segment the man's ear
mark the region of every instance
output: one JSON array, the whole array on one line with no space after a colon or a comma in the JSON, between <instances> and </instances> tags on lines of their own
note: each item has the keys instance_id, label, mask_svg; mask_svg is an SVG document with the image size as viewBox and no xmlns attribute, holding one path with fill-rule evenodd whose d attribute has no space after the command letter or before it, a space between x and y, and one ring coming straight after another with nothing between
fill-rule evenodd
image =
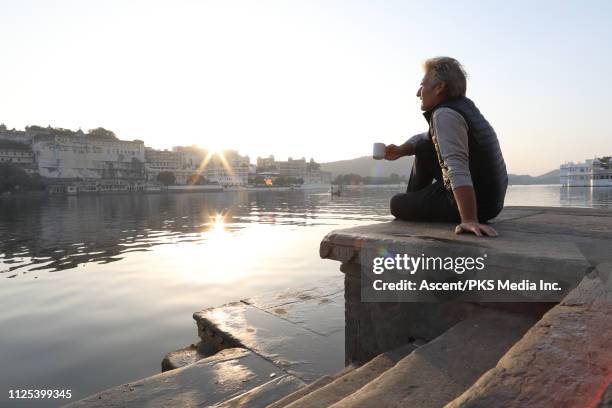
<instances>
[{"instance_id":1,"label":"man's ear","mask_svg":"<svg viewBox=\"0 0 612 408\"><path fill-rule=\"evenodd\" d=\"M434 91L436 95L443 96L445 92L446 88L446 83L442 81L439 81L435 86Z\"/></svg>"}]
</instances>

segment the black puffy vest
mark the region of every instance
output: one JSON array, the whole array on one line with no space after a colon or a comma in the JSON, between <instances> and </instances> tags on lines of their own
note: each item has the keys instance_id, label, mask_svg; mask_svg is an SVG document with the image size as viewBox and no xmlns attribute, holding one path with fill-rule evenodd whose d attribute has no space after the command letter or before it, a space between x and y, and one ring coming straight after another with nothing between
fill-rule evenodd
<instances>
[{"instance_id":1,"label":"black puffy vest","mask_svg":"<svg viewBox=\"0 0 612 408\"><path fill-rule=\"evenodd\" d=\"M472 100L466 97L462 97L443 102L432 109L423 113L427 121L431 127L431 119L435 110L445 107L455 110L462 115L468 126L469 167L476 196L479 218L490 218L495 216L502 210L508 182L506 167L497 136L493 128L480 112Z\"/></svg>"}]
</instances>

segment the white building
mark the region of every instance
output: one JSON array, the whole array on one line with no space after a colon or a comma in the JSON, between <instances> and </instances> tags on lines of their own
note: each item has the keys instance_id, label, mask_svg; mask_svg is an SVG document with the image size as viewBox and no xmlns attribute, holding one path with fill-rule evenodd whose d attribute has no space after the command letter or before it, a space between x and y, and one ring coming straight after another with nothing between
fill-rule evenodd
<instances>
[{"instance_id":1,"label":"white building","mask_svg":"<svg viewBox=\"0 0 612 408\"><path fill-rule=\"evenodd\" d=\"M4 124L0 124L0 140L25 144L29 146L32 140L32 135L28 134L24 131L19 131L14 129L8 130Z\"/></svg>"},{"instance_id":2,"label":"white building","mask_svg":"<svg viewBox=\"0 0 612 408\"><path fill-rule=\"evenodd\" d=\"M34 174L38 173L35 163L33 151L31 150L30 146L22 143L5 140L0 140L0 163L10 163L18 166L24 169L28 174Z\"/></svg>"},{"instance_id":3,"label":"white building","mask_svg":"<svg viewBox=\"0 0 612 408\"><path fill-rule=\"evenodd\" d=\"M177 175L180 169L180 157L177 152L165 150L157 150L147 147L145 151L145 167L146 179L150 181L156 181L158 176L162 172L169 172L173 173L177 184L180 184L177 178Z\"/></svg>"},{"instance_id":4,"label":"white building","mask_svg":"<svg viewBox=\"0 0 612 408\"><path fill-rule=\"evenodd\" d=\"M596 158L592 161L591 172L591 186L596 187L608 187L612 186L612 157L608 156L609 157Z\"/></svg>"},{"instance_id":5,"label":"white building","mask_svg":"<svg viewBox=\"0 0 612 408\"><path fill-rule=\"evenodd\" d=\"M224 186L243 186L247 184L249 176L250 160L248 156L240 156L237 151L231 150L223 152L222 157L218 155L212 155L206 166L204 173L206 178L209 182L217 183Z\"/></svg>"},{"instance_id":6,"label":"white building","mask_svg":"<svg viewBox=\"0 0 612 408\"><path fill-rule=\"evenodd\" d=\"M80 131L70 135L44 134L33 136L32 141L32 148L40 175L48 178L65 179L79 178L86 179L142 179L144 175L144 142L139 140L129 141L101 138L85 135Z\"/></svg>"},{"instance_id":7,"label":"white building","mask_svg":"<svg viewBox=\"0 0 612 408\"><path fill-rule=\"evenodd\" d=\"M170 151L166 150L162 151L146 148L146 171L148 180L156 180L160 172L170 172L175 175L175 184L182 185L191 184L201 176L209 183L214 183L225 186L241 186L247 184L250 166L249 156L241 156L235 151L225 151L222 156L208 152L195 146L176 146Z\"/></svg>"},{"instance_id":8,"label":"white building","mask_svg":"<svg viewBox=\"0 0 612 408\"><path fill-rule=\"evenodd\" d=\"M581 163L568 162L560 166L560 182L563 186L572 187L576 186L597 187L605 187L612 186L612 157L608 157L596 158L587 160Z\"/></svg>"}]
</instances>

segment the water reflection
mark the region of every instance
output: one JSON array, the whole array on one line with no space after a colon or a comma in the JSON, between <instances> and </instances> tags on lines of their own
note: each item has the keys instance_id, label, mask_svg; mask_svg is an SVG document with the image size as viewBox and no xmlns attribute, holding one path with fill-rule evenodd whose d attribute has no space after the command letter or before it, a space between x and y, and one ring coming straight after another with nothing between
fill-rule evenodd
<instances>
[{"instance_id":1,"label":"water reflection","mask_svg":"<svg viewBox=\"0 0 612 408\"><path fill-rule=\"evenodd\" d=\"M24 197L4 198L0 200L0 233L3 238L0 244L0 274L10 279L35 271L56 272L92 262L103 264L119 261L129 252L148 252L153 246L189 242L203 242L222 251L229 236L249 225L287 225L296 227L353 223L391 219L388 213L388 199L402 188L364 188L346 189L342 196L333 198L325 192L313 193L301 191L216 193L202 194L87 196L69 197ZM612 188L600 188L545 186L510 186L505 205L607 207L612 204Z\"/></svg>"},{"instance_id":2,"label":"water reflection","mask_svg":"<svg viewBox=\"0 0 612 408\"><path fill-rule=\"evenodd\" d=\"M74 268L86 262L109 263L121 260L126 253L149 251L152 246L183 242L208 242L223 247L222 243L228 235L250 224L290 225L295 226L337 225L339 219L345 222L384 219L388 194L371 195L362 203L352 200L357 192L332 201L327 193L314 194L301 191L250 192L199 194L54 197L17 197L0 200L0 233L3 239L0 245L0 273L13 277L33 271L45 270L51 272Z\"/></svg>"},{"instance_id":3,"label":"water reflection","mask_svg":"<svg viewBox=\"0 0 612 408\"><path fill-rule=\"evenodd\" d=\"M560 198L561 206L586 207L608 207L612 206L612 188L606 187L588 188L590 187L560 187Z\"/></svg>"}]
</instances>

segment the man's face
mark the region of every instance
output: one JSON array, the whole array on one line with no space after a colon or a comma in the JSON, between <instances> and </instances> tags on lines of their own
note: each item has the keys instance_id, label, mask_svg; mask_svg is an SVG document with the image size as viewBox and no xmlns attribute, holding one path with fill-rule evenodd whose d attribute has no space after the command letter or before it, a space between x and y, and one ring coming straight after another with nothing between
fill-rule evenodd
<instances>
[{"instance_id":1,"label":"man's face","mask_svg":"<svg viewBox=\"0 0 612 408\"><path fill-rule=\"evenodd\" d=\"M444 83L439 83L433 86L433 79L428 71L427 71L422 80L416 96L421 99L421 110L426 111L431 109L443 101Z\"/></svg>"}]
</instances>

